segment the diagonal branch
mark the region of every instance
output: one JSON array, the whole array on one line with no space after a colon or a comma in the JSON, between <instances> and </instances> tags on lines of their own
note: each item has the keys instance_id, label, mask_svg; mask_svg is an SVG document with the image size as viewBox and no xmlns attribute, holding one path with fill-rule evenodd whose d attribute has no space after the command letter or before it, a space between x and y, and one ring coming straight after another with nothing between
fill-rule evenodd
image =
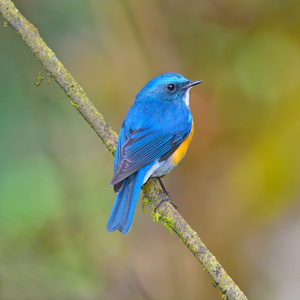
<instances>
[{"instance_id":1,"label":"diagonal branch","mask_svg":"<svg viewBox=\"0 0 300 300\"><path fill-rule=\"evenodd\" d=\"M7 23L19 33L24 41L49 74L55 80L68 96L72 104L95 131L110 152L114 155L117 141L117 135L93 105L81 87L58 59L50 48L48 47L39 34L37 29L20 13L11 0L0 0L0 11ZM166 227L173 230L202 265L209 274L226 299L231 300L235 299L246 300L247 298L226 272L217 260L200 239L195 231L190 227L173 206L167 202L163 202L158 208L155 217ZM142 188L145 196L149 199L150 204L155 208L164 196L157 179L151 179Z\"/></svg>"}]
</instances>

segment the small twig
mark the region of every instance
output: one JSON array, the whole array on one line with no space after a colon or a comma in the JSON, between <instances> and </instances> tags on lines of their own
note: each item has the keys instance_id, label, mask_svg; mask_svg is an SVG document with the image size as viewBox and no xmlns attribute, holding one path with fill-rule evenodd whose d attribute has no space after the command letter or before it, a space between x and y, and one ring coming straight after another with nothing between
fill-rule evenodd
<instances>
[{"instance_id":1,"label":"small twig","mask_svg":"<svg viewBox=\"0 0 300 300\"><path fill-rule=\"evenodd\" d=\"M29 47L35 56L41 63L44 67L46 71L60 86L65 92L73 105L95 131L110 152L114 155L117 141L117 135L103 117L96 109L88 98L81 87L57 58L51 49L48 47L39 34L37 29L22 15L10 0L0 0L0 11L5 20L5 25L10 25L20 34L24 41ZM219 288L226 299L231 300L235 299L246 300L247 298L226 272L223 268L197 235L170 203L164 201L157 209L156 214L156 218L160 220L162 224L172 229L203 266L213 280L215 285ZM156 179L150 179L143 187L144 194L147 196L152 206L156 207L160 201L165 196Z\"/></svg>"}]
</instances>

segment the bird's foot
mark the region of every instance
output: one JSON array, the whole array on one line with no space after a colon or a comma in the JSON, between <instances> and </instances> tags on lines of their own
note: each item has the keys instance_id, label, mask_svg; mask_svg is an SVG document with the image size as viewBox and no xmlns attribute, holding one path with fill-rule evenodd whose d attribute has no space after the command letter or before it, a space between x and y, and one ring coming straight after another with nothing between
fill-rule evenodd
<instances>
[{"instance_id":1,"label":"bird's foot","mask_svg":"<svg viewBox=\"0 0 300 300\"><path fill-rule=\"evenodd\" d=\"M156 212L156 211L163 202L168 201L176 210L177 208L177 207L172 200L169 195L167 191L167 195L166 193L165 195L155 207L154 212Z\"/></svg>"}]
</instances>

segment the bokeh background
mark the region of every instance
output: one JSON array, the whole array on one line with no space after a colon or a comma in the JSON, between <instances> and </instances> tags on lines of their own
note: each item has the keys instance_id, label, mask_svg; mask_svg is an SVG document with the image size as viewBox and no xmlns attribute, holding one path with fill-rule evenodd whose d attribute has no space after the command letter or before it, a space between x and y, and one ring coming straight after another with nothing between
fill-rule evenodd
<instances>
[{"instance_id":1,"label":"bokeh background","mask_svg":"<svg viewBox=\"0 0 300 300\"><path fill-rule=\"evenodd\" d=\"M202 84L191 90L191 107L195 124L195 134L187 155L178 168L163 179L179 211L250 299L300 299L300 184L300 6L297 0L192 1L166 0L155 1L47 0L14 0L17 7L38 29L44 39L82 86L95 105L115 130L119 131L123 120L137 93L150 79L163 72L178 72L192 80L203 80ZM3 18L0 30L0 86L1 96L0 119L0 298L4 300L67 299L221 299L220 293L202 267L183 245L161 225L153 222L151 216L142 212L139 200L131 233L125 236L117 232L108 235L105 228L115 197L109 182L113 173L113 160L97 136L72 106L66 96L53 80L47 86L48 76L38 88L33 84L42 68L18 35L9 27L5 27Z\"/></svg>"}]
</instances>

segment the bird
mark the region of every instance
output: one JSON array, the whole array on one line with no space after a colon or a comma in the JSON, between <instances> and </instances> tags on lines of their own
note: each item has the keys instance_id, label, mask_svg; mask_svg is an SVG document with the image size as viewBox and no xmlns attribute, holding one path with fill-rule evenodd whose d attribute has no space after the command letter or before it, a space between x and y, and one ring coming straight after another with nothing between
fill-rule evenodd
<instances>
[{"instance_id":1,"label":"bird","mask_svg":"<svg viewBox=\"0 0 300 300\"><path fill-rule=\"evenodd\" d=\"M117 196L107 223L106 229L109 233L118 230L124 234L128 233L131 228L137 200L142 186L151 177L160 177L170 172L173 168L177 166L184 156L192 138L194 131L194 125L192 115L189 108L189 92L192 87L203 81L192 81L177 73L170 72L159 75L148 82L137 95L133 104L129 110L125 118L119 134L114 161L114 174L110 182Z\"/></svg>"}]
</instances>

